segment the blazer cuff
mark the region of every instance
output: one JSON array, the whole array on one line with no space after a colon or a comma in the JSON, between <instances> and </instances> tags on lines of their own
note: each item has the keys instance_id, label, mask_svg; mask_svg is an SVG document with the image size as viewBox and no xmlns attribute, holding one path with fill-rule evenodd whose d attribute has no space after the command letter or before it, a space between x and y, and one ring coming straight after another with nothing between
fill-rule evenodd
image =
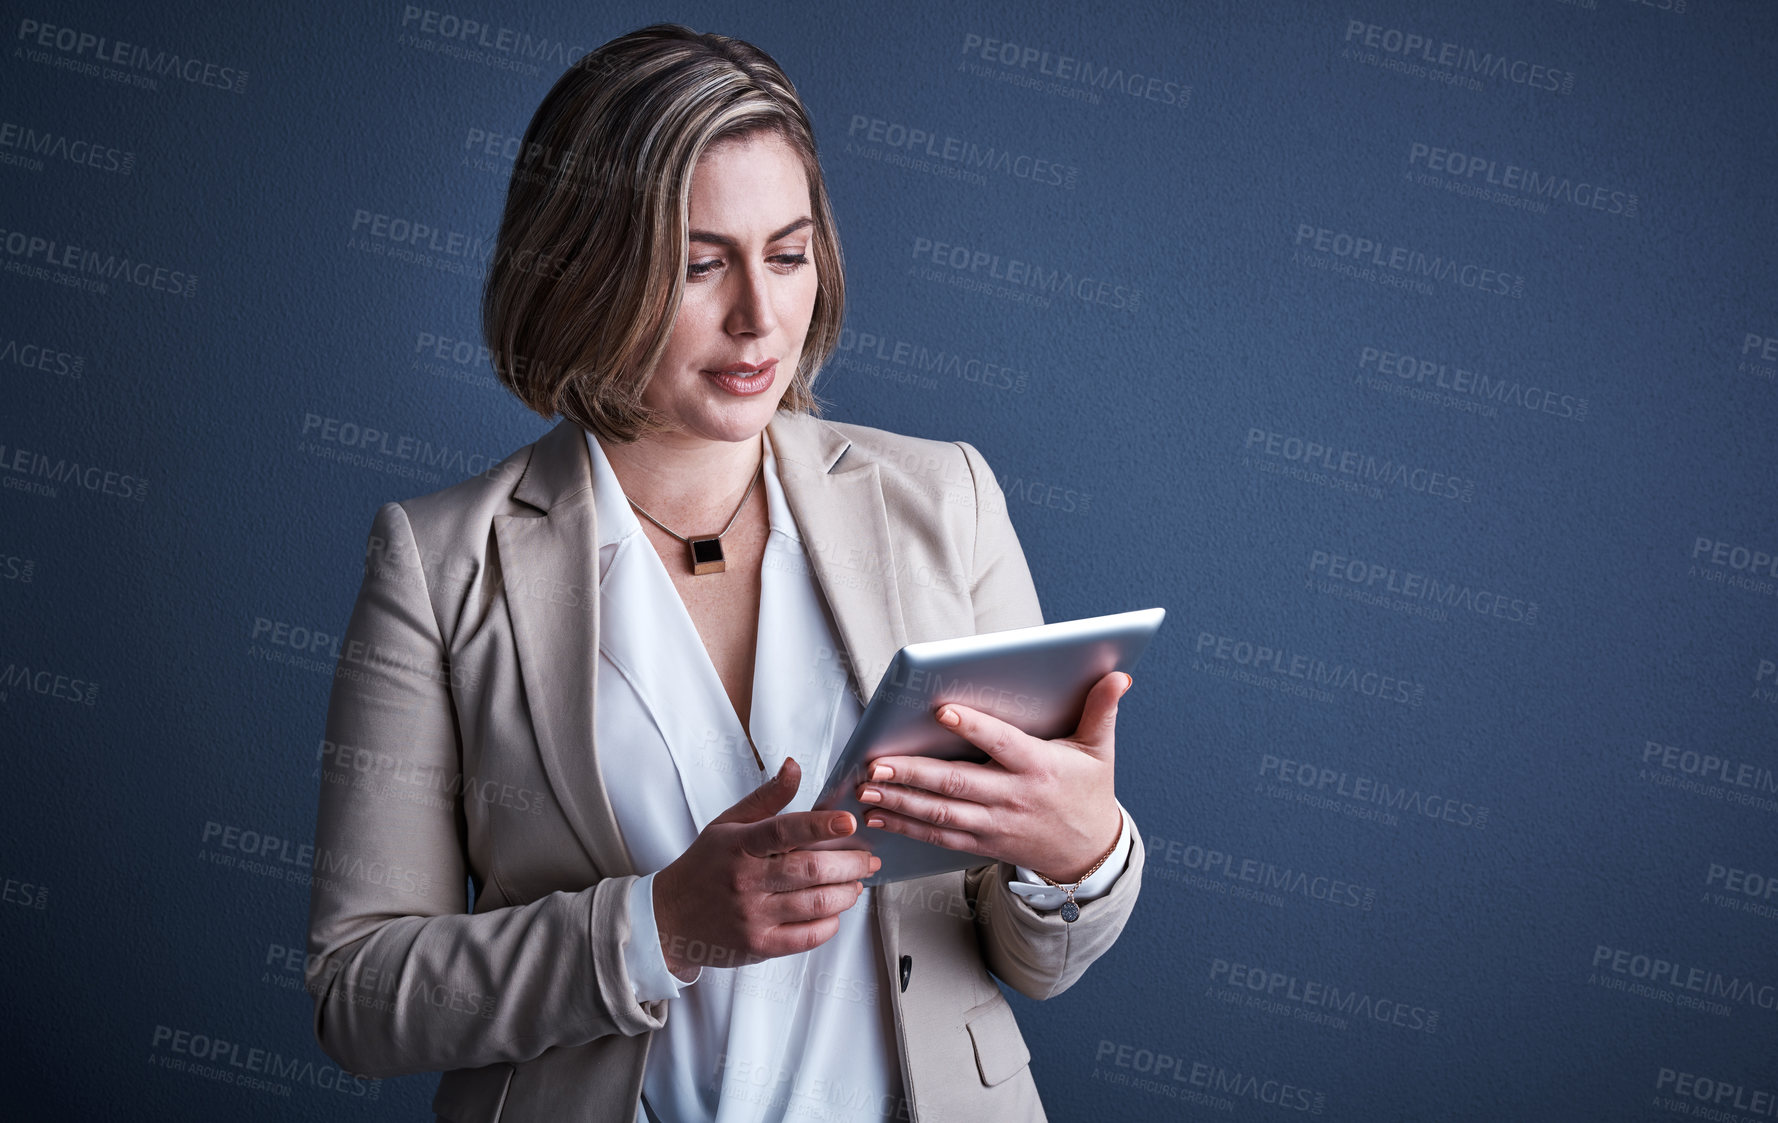
<instances>
[{"instance_id":1,"label":"blazer cuff","mask_svg":"<svg viewBox=\"0 0 1778 1123\"><path fill-rule=\"evenodd\" d=\"M654 915L652 889L655 873L635 878L629 890L630 931L623 947L624 959L637 1004L673 998L690 983L679 979L668 967L660 944L656 919ZM692 983L701 975L701 968Z\"/></svg>"},{"instance_id":2,"label":"blazer cuff","mask_svg":"<svg viewBox=\"0 0 1778 1123\"><path fill-rule=\"evenodd\" d=\"M1074 893L1076 903L1083 903L1103 896L1111 890L1127 867L1134 823L1120 802L1119 807L1121 822L1120 833L1112 851L1102 866L1079 884ZM1036 871L1026 867L1017 866L1007 887L1034 909L1048 911L1059 909L1066 898L1065 892L1043 881Z\"/></svg>"},{"instance_id":3,"label":"blazer cuff","mask_svg":"<svg viewBox=\"0 0 1778 1123\"><path fill-rule=\"evenodd\" d=\"M598 988L600 1003L620 1033L633 1036L659 1029L665 1024L666 1002L639 998L629 969L627 949L632 929L631 887L639 878L631 876L615 876L602 879L591 887L591 905L589 917L589 941L594 962L594 985ZM642 913L653 928L652 908ZM658 949L658 935L653 941Z\"/></svg>"}]
</instances>

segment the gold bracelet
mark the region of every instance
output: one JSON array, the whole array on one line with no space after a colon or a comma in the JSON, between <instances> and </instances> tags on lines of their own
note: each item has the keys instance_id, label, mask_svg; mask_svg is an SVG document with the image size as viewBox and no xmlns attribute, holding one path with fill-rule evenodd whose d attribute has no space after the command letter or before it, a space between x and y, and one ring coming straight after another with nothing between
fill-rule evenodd
<instances>
[{"instance_id":1,"label":"gold bracelet","mask_svg":"<svg viewBox=\"0 0 1778 1123\"><path fill-rule=\"evenodd\" d=\"M1064 901L1060 909L1063 920L1067 923L1072 923L1078 919L1080 910L1073 896L1079 885L1096 873L1115 851L1122 838L1123 830L1120 811L1120 831L1112 846L1073 884L1065 887L1054 881L1039 871L1034 870L1043 881L1052 887L1062 889L1064 893Z\"/></svg>"}]
</instances>

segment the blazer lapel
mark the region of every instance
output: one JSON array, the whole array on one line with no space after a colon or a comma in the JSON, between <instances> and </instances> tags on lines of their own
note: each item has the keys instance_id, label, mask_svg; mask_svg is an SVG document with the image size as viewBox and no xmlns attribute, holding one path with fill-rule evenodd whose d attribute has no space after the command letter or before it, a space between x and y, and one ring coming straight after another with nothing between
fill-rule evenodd
<instances>
[{"instance_id":1,"label":"blazer lapel","mask_svg":"<svg viewBox=\"0 0 1778 1123\"><path fill-rule=\"evenodd\" d=\"M877 464L856 456L847 464L842 459L851 442L836 429L811 415L777 413L768 428L782 489L850 660L853 686L861 704L867 704L894 653L907 642L888 517ZM886 979L897 985L901 944L896 898L877 887L869 890L880 936ZM906 1078L905 1046L896 1035ZM898 1012L901 994L891 991Z\"/></svg>"},{"instance_id":2,"label":"blazer lapel","mask_svg":"<svg viewBox=\"0 0 1778 1123\"><path fill-rule=\"evenodd\" d=\"M499 516L493 520L521 679L542 763L563 813L601 876L618 876L635 872L599 770L594 745L599 603L596 512L592 497L591 467L583 429L566 419L539 440L512 497L543 512L541 517Z\"/></svg>"},{"instance_id":3,"label":"blazer lapel","mask_svg":"<svg viewBox=\"0 0 1778 1123\"><path fill-rule=\"evenodd\" d=\"M779 412L768 427L782 489L851 662L853 688L861 703L867 703L894 653L907 642L889 521L877 465L860 457L843 458L851 442L835 428L810 415Z\"/></svg>"},{"instance_id":4,"label":"blazer lapel","mask_svg":"<svg viewBox=\"0 0 1778 1123\"><path fill-rule=\"evenodd\" d=\"M597 525L585 431L572 421L563 421L538 441L512 498L541 512L541 517L498 516L494 527L521 678L541 758L559 804L596 869L605 877L634 873L594 752L595 692L599 651ZM835 428L812 416L779 412L768 426L780 483L850 661L853 690L866 704L896 650L907 642L888 514L876 463L843 456L852 443Z\"/></svg>"}]
</instances>

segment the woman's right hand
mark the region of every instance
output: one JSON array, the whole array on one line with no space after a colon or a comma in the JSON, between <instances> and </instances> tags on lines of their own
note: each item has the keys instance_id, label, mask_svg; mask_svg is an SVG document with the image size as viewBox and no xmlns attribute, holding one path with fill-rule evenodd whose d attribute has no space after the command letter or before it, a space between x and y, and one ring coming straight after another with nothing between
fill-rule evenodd
<instances>
[{"instance_id":1,"label":"woman's right hand","mask_svg":"<svg viewBox=\"0 0 1778 1123\"><path fill-rule=\"evenodd\" d=\"M778 814L795 796L800 786L800 765L788 757L775 776L711 821L681 856L657 873L652 886L656 924L667 966L681 980L690 980L702 966L733 967L814 949L838 932L838 914L853 906L863 889L861 879L880 868L882 862L864 849L801 849L815 843L844 837L856 831L855 818L848 812L818 811Z\"/></svg>"}]
</instances>

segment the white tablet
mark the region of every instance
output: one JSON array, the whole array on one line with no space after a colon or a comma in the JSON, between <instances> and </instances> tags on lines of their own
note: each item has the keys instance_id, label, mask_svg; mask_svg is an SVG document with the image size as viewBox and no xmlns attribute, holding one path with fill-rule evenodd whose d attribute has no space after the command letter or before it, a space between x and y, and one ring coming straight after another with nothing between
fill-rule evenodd
<instances>
[{"instance_id":1,"label":"white tablet","mask_svg":"<svg viewBox=\"0 0 1778 1123\"><path fill-rule=\"evenodd\" d=\"M940 847L862 824L871 807L856 800L857 787L868 779L870 763L880 757L910 755L983 762L989 758L964 738L939 724L934 714L943 703L956 702L996 716L1037 737L1050 740L1075 731L1090 688L1110 671L1131 672L1165 617L1165 609L1154 608L904 646L895 654L813 806L817 810L849 810L859 823L857 832L820 848L868 848L884 862L864 883L871 886L981 865L994 859Z\"/></svg>"}]
</instances>

